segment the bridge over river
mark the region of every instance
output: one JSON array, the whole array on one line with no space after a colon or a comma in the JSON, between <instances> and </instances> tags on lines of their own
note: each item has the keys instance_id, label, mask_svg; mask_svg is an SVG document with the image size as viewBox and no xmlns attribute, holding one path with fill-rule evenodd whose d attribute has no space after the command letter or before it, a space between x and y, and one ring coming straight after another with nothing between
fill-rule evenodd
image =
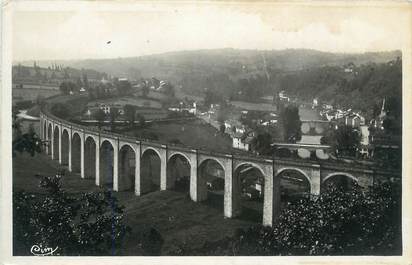
<instances>
[{"instance_id":1,"label":"bridge over river","mask_svg":"<svg viewBox=\"0 0 412 265\"><path fill-rule=\"evenodd\" d=\"M241 214L242 209L240 201L241 189L240 171L246 167L257 169L263 177L262 185L263 193L263 224L271 226L279 213L281 200L280 191L280 175L288 171L301 173L309 184L311 195L319 195L322 191L322 184L329 179L339 176L343 176L357 182L364 187L371 186L378 179L386 179L390 176L401 174L396 172L359 165L351 165L300 159L282 159L245 154L218 153L189 147L181 145L167 144L161 142L135 138L119 134L107 132L80 125L58 118L50 113L47 107L43 107L40 116L40 130L41 138L47 142L46 153L53 159L58 160L60 164L67 165L68 170L80 174L81 178L94 178L96 185L101 186L109 185L115 191L122 191L132 188L136 196L141 196L150 191L150 187L153 181L158 182L161 190L173 189L176 181L171 173L175 165L173 161L178 157L184 160L190 167L190 185L189 192L191 200L198 202L206 200L208 196L206 174L204 168L207 161L213 161L218 164L224 173L222 177L224 181L224 216L229 219ZM160 178L156 180L150 179L151 172L142 172L143 165L148 162L147 158L149 154L156 157L160 162Z\"/></svg>"}]
</instances>

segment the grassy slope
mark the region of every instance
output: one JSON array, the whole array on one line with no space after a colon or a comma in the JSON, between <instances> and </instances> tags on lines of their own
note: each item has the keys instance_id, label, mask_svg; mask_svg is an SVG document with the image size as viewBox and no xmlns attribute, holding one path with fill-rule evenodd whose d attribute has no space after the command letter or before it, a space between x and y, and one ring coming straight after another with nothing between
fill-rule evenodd
<instances>
[{"instance_id":1,"label":"grassy slope","mask_svg":"<svg viewBox=\"0 0 412 265\"><path fill-rule=\"evenodd\" d=\"M211 126L202 123L202 122L198 120L196 121L189 121L169 123L159 123L153 124L142 129L137 128L130 130L124 133L133 136L138 136L144 138L145 133L151 132L157 135L160 141L167 143L174 139L178 139L183 144L197 148L204 148L208 150L228 152L231 148L232 142L230 138L218 133L216 129Z\"/></svg>"}]
</instances>

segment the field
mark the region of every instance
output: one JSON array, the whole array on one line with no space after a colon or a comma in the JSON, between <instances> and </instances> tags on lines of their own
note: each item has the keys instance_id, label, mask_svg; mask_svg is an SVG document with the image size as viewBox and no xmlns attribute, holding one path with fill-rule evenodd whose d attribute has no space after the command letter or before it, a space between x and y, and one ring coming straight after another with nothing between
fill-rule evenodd
<instances>
[{"instance_id":1,"label":"field","mask_svg":"<svg viewBox=\"0 0 412 265\"><path fill-rule=\"evenodd\" d=\"M273 105L268 103L255 103L240 101L231 101L230 104L240 109L251 110L263 111L267 111L276 112L276 106Z\"/></svg>"},{"instance_id":2,"label":"field","mask_svg":"<svg viewBox=\"0 0 412 265\"><path fill-rule=\"evenodd\" d=\"M155 123L142 129L140 128L132 129L124 132L126 135L135 136L143 138L150 133L155 134L158 138L158 140L167 143L176 140L188 146L207 149L213 151L229 152L231 150L232 140L227 136L221 134L216 129L200 120L185 120L187 121L182 121L170 123Z\"/></svg>"},{"instance_id":3,"label":"field","mask_svg":"<svg viewBox=\"0 0 412 265\"><path fill-rule=\"evenodd\" d=\"M321 118L317 110L315 110L309 107L305 107L301 106L300 108L299 106L299 115L301 120L321 120Z\"/></svg>"},{"instance_id":4,"label":"field","mask_svg":"<svg viewBox=\"0 0 412 265\"><path fill-rule=\"evenodd\" d=\"M101 99L97 100L91 101L87 104L92 105L96 103L107 103L118 104L123 106L127 104L134 105L140 107L160 108L162 107L160 102L155 100L147 99L132 97L120 97L118 98Z\"/></svg>"},{"instance_id":5,"label":"field","mask_svg":"<svg viewBox=\"0 0 412 265\"><path fill-rule=\"evenodd\" d=\"M30 88L17 89L13 88L15 89L12 89L12 93L13 101L34 100L39 96L44 97L44 98L59 94L60 92L59 90L51 89Z\"/></svg>"},{"instance_id":6,"label":"field","mask_svg":"<svg viewBox=\"0 0 412 265\"><path fill-rule=\"evenodd\" d=\"M42 85L36 84L23 84L23 88L26 89L36 89L53 90L59 90L59 87L51 84L40 84ZM15 88L21 84L12 84L13 88Z\"/></svg>"}]
</instances>

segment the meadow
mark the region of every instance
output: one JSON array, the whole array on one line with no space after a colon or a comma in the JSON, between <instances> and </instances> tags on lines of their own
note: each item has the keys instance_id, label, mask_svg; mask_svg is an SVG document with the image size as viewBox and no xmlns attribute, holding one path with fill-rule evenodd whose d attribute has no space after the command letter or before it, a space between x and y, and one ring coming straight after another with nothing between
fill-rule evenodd
<instances>
[{"instance_id":1,"label":"meadow","mask_svg":"<svg viewBox=\"0 0 412 265\"><path fill-rule=\"evenodd\" d=\"M13 88L12 90L12 94L13 102L28 100L36 100L39 96L45 98L59 94L60 94L60 90L41 88Z\"/></svg>"}]
</instances>

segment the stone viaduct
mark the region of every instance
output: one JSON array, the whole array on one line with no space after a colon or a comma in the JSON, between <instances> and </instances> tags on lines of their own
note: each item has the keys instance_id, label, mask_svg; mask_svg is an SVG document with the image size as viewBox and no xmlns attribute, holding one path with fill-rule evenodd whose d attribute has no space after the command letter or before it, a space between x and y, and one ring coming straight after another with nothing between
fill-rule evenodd
<instances>
[{"instance_id":1,"label":"stone viaduct","mask_svg":"<svg viewBox=\"0 0 412 265\"><path fill-rule=\"evenodd\" d=\"M207 187L205 177L202 171L202 166L208 161L216 161L224 172L224 216L228 218L237 217L241 213L240 197L241 193L240 188L239 169L246 166L255 168L260 171L263 179L263 224L271 226L280 212L280 175L287 171L293 171L301 173L308 181L311 195L319 195L321 191L321 184L334 176L345 176L358 182L361 186L366 187L372 185L377 177L385 177L391 175L391 172L383 172L363 167L355 167L351 165L319 163L315 161L300 159L295 160L266 158L251 155L242 155L218 153L195 149L179 145L165 144L159 142L140 139L118 134L105 132L76 124L55 117L43 108L40 115L40 133L43 140L49 143L46 147L46 153L61 164L67 165L69 171L80 173L81 178L94 178L97 186L109 185L116 192L132 188L136 196L140 196L148 192L150 183L141 172L145 154L150 153L160 158L160 179L158 183L161 190L173 189L174 180L168 170L173 166L170 162L177 156L183 158L190 167L190 198L196 202L207 200Z\"/></svg>"}]
</instances>

